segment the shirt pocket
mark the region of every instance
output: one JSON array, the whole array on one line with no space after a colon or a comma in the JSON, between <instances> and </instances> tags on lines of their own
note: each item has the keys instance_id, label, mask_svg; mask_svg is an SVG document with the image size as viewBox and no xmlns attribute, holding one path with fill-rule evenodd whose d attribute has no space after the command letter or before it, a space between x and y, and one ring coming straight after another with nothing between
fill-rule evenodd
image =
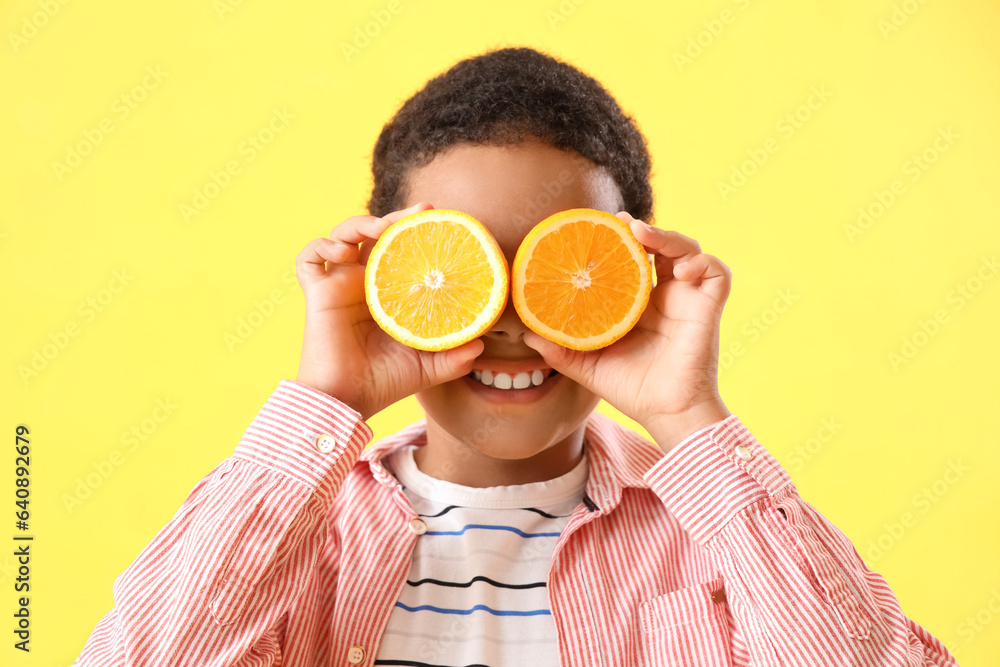
<instances>
[{"instance_id":1,"label":"shirt pocket","mask_svg":"<svg viewBox=\"0 0 1000 667\"><path fill-rule=\"evenodd\" d=\"M638 613L640 625L642 654L640 664L646 667L731 667L730 639L727 607L724 598L723 578L719 576L716 580L678 590L640 603ZM713 593L719 601L713 601Z\"/></svg>"}]
</instances>

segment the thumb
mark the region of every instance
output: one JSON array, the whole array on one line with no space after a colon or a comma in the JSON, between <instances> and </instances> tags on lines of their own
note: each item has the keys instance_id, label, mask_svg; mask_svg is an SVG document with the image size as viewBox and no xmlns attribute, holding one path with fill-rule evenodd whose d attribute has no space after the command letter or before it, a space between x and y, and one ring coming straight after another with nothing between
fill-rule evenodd
<instances>
[{"instance_id":1,"label":"thumb","mask_svg":"<svg viewBox=\"0 0 1000 667\"><path fill-rule=\"evenodd\" d=\"M483 352L485 345L481 339L477 338L451 349L425 353L431 356L431 363L426 372L432 385L443 383L459 378L471 372L474 360Z\"/></svg>"},{"instance_id":2,"label":"thumb","mask_svg":"<svg viewBox=\"0 0 1000 667\"><path fill-rule=\"evenodd\" d=\"M532 331L526 331L523 335L523 340L527 346L533 349L541 355L547 364L560 373L585 386L589 386L590 382L585 367L586 352L578 351L562 346L543 337Z\"/></svg>"}]
</instances>

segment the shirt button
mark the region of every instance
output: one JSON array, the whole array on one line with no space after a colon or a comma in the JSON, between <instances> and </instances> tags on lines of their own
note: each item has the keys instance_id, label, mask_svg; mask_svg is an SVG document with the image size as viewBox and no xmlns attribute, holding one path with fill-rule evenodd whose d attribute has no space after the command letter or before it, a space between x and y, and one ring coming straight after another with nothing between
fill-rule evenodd
<instances>
[{"instance_id":1,"label":"shirt button","mask_svg":"<svg viewBox=\"0 0 1000 667\"><path fill-rule=\"evenodd\" d=\"M418 518L413 518L409 524L411 529L415 533L419 535L425 533L427 529L426 523L422 520Z\"/></svg>"},{"instance_id":2,"label":"shirt button","mask_svg":"<svg viewBox=\"0 0 1000 667\"><path fill-rule=\"evenodd\" d=\"M349 649L347 659L350 664L359 664L363 662L365 658L365 651L363 647L359 646L354 646Z\"/></svg>"},{"instance_id":3,"label":"shirt button","mask_svg":"<svg viewBox=\"0 0 1000 667\"><path fill-rule=\"evenodd\" d=\"M746 448L741 446L737 446L733 449L741 459L745 461L750 461L753 457L753 453Z\"/></svg>"},{"instance_id":4,"label":"shirt button","mask_svg":"<svg viewBox=\"0 0 1000 667\"><path fill-rule=\"evenodd\" d=\"M331 435L327 434L322 434L316 438L316 447L320 452L327 453L331 451L335 448L337 443L335 438Z\"/></svg>"}]
</instances>

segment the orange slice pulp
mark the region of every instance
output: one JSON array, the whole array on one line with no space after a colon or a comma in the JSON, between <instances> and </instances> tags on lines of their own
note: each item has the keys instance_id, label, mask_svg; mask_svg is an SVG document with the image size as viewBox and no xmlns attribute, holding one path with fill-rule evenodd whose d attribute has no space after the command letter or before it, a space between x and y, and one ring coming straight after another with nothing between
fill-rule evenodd
<instances>
[{"instance_id":1,"label":"orange slice pulp","mask_svg":"<svg viewBox=\"0 0 1000 667\"><path fill-rule=\"evenodd\" d=\"M435 351L453 348L480 336L498 320L505 308L509 291L509 274L507 262L499 245L484 225L464 212L446 209L431 209L406 216L388 227L374 244L365 268L365 286L366 300L373 318L382 329L399 342L417 349Z\"/></svg>"},{"instance_id":2,"label":"orange slice pulp","mask_svg":"<svg viewBox=\"0 0 1000 667\"><path fill-rule=\"evenodd\" d=\"M525 237L517 251L511 268L511 288L514 307L526 326L544 338L574 350L590 350L605 347L621 338L636 324L647 305L652 288L652 270L648 255L627 224L615 215L602 211L581 208L558 212L538 223Z\"/></svg>"}]
</instances>

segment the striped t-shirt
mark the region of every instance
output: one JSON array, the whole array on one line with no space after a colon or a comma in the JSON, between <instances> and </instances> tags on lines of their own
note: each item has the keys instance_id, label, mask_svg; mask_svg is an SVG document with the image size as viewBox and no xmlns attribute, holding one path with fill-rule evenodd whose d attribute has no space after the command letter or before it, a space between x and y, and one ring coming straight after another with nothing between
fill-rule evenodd
<instances>
[{"instance_id":1,"label":"striped t-shirt","mask_svg":"<svg viewBox=\"0 0 1000 667\"><path fill-rule=\"evenodd\" d=\"M560 661L555 627L550 610L546 581L556 543L573 510L582 500L588 476L586 455L572 471L554 479L529 484L480 488L463 486L434 478L418 470L413 457L414 445L391 454L386 464L400 482L415 511L426 524L426 530L416 542L406 582L391 613L376 656L375 665L424 665L449 666L558 665Z\"/></svg>"}]
</instances>

